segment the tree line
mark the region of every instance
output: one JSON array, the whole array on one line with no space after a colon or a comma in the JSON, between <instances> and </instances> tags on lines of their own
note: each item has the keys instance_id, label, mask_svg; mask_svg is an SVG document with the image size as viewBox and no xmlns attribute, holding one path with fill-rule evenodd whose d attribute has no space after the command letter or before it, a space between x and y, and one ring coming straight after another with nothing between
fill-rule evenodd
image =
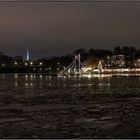
<instances>
[{"instance_id":1,"label":"tree line","mask_svg":"<svg viewBox=\"0 0 140 140\"><path fill-rule=\"evenodd\" d=\"M98 65L96 64L100 61L98 60L104 60L104 62L107 62L107 58L116 55L124 55L126 60L128 59L129 61L131 60L138 59L140 56L140 50L135 48L134 46L127 46L119 47L121 46L116 46L113 50L101 49L94 49L92 48L88 50L86 50L82 48L76 49L73 53L63 56L55 56L40 58L36 60L30 60L28 61L24 60L22 56L17 56L13 57L6 55L2 52L0 52L0 71L3 72L29 72L34 70L34 72L40 72L38 71L46 72L50 72L48 71L55 72L56 72L63 69L69 65L73 60L75 55L81 54L81 62L86 66L91 66L93 67Z\"/></svg>"}]
</instances>

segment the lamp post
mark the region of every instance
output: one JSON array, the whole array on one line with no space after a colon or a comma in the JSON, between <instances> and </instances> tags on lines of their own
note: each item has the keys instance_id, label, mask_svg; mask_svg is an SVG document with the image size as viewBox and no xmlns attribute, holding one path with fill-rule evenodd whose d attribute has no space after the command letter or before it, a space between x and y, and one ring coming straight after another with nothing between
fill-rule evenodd
<instances>
[{"instance_id":1,"label":"lamp post","mask_svg":"<svg viewBox=\"0 0 140 140\"><path fill-rule=\"evenodd\" d=\"M27 64L29 63L25 62L25 66L29 65Z\"/></svg>"},{"instance_id":2,"label":"lamp post","mask_svg":"<svg viewBox=\"0 0 140 140\"><path fill-rule=\"evenodd\" d=\"M41 67L43 63L41 62L39 64Z\"/></svg>"},{"instance_id":3,"label":"lamp post","mask_svg":"<svg viewBox=\"0 0 140 140\"><path fill-rule=\"evenodd\" d=\"M33 66L33 62L31 60L30 65Z\"/></svg>"},{"instance_id":4,"label":"lamp post","mask_svg":"<svg viewBox=\"0 0 140 140\"><path fill-rule=\"evenodd\" d=\"M107 56L107 66L109 69L110 65L110 56Z\"/></svg>"},{"instance_id":5,"label":"lamp post","mask_svg":"<svg viewBox=\"0 0 140 140\"><path fill-rule=\"evenodd\" d=\"M18 65L18 63L16 62L13 64Z\"/></svg>"}]
</instances>

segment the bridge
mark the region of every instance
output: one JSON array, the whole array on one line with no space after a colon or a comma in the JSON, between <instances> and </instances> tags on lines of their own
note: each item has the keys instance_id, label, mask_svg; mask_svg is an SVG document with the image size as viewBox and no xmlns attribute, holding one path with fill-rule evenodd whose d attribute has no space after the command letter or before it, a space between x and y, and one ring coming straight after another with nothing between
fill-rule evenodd
<instances>
[{"instance_id":1,"label":"bridge","mask_svg":"<svg viewBox=\"0 0 140 140\"><path fill-rule=\"evenodd\" d=\"M83 65L81 62L81 58L80 54L76 55L75 56L75 57L73 61L71 62L69 66L68 66L61 72L58 74L65 74L63 75L71 74L75 74L80 75L81 73L81 68Z\"/></svg>"},{"instance_id":2,"label":"bridge","mask_svg":"<svg viewBox=\"0 0 140 140\"><path fill-rule=\"evenodd\" d=\"M70 65L66 67L63 71L58 74L61 75L69 75L70 74L75 75L79 75L83 74L83 69L88 69L86 70L90 69L88 70L92 73L93 72L93 68L89 68L91 69L87 68L85 68L84 65L83 63L82 65L81 58L80 54L76 55L75 55L74 59L70 64ZM99 61L98 68L97 70L99 70L96 72L101 73L102 73L103 69L101 61Z\"/></svg>"}]
</instances>

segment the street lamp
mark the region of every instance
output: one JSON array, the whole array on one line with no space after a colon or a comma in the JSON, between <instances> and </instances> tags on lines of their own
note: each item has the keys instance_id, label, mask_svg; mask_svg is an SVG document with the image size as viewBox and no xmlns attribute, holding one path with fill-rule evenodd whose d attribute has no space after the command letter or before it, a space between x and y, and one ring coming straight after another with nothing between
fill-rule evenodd
<instances>
[{"instance_id":1,"label":"street lamp","mask_svg":"<svg viewBox=\"0 0 140 140\"><path fill-rule=\"evenodd\" d=\"M33 62L30 62L30 65L33 65Z\"/></svg>"},{"instance_id":2,"label":"street lamp","mask_svg":"<svg viewBox=\"0 0 140 140\"><path fill-rule=\"evenodd\" d=\"M15 66L16 65L19 63L15 62Z\"/></svg>"},{"instance_id":3,"label":"street lamp","mask_svg":"<svg viewBox=\"0 0 140 140\"><path fill-rule=\"evenodd\" d=\"M41 62L39 63L40 67L43 63Z\"/></svg>"}]
</instances>

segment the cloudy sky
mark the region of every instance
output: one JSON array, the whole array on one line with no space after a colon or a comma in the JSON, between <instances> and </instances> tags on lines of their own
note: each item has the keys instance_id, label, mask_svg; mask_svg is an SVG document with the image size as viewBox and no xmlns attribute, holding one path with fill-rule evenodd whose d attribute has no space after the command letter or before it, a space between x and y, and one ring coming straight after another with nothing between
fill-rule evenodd
<instances>
[{"instance_id":1,"label":"cloudy sky","mask_svg":"<svg viewBox=\"0 0 140 140\"><path fill-rule=\"evenodd\" d=\"M83 48L87 49L91 48L112 49L118 45L122 46L127 45L132 45L135 40L135 46L140 49L140 2L0 2L0 51L2 51L9 55L15 56L16 55L20 55L25 56L26 47L30 49L32 57L35 58L53 55L62 55L67 54L71 52L77 48Z\"/></svg>"}]
</instances>

